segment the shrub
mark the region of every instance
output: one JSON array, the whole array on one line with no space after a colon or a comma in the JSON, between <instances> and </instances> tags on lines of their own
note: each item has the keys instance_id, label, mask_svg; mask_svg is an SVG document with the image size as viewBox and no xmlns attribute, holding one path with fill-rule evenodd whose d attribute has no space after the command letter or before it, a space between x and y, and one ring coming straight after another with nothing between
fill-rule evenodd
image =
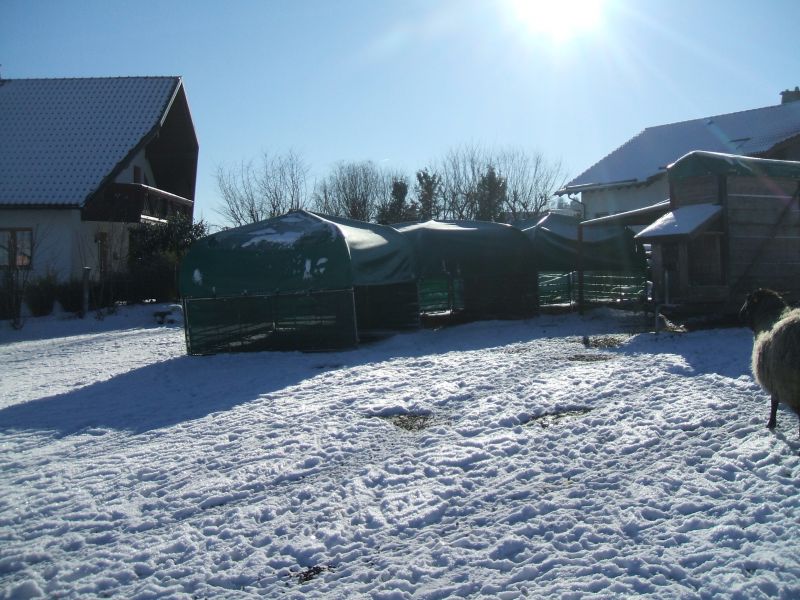
<instances>
[{"instance_id":1,"label":"shrub","mask_svg":"<svg viewBox=\"0 0 800 600\"><path fill-rule=\"evenodd\" d=\"M68 281L58 284L56 294L56 298L64 311L72 313L78 313L82 311L83 293L83 285L81 280L76 279L72 279Z\"/></svg>"},{"instance_id":2,"label":"shrub","mask_svg":"<svg viewBox=\"0 0 800 600\"><path fill-rule=\"evenodd\" d=\"M34 317L45 316L52 313L56 297L58 285L56 276L49 272L48 274L28 284L25 290L25 301L31 313Z\"/></svg>"},{"instance_id":3,"label":"shrub","mask_svg":"<svg viewBox=\"0 0 800 600\"><path fill-rule=\"evenodd\" d=\"M178 296L176 281L177 263L174 257L164 254L155 254L130 266L130 281L127 295L130 302L139 302L146 299L155 299L160 301L173 300Z\"/></svg>"},{"instance_id":4,"label":"shrub","mask_svg":"<svg viewBox=\"0 0 800 600\"><path fill-rule=\"evenodd\" d=\"M89 303L88 310L93 311L115 306L118 300L128 300L125 293L128 281L123 274L110 274L100 281L89 281ZM83 280L74 278L69 281L57 285L56 292L56 298L64 311L72 313L80 313L83 308Z\"/></svg>"},{"instance_id":5,"label":"shrub","mask_svg":"<svg viewBox=\"0 0 800 600\"><path fill-rule=\"evenodd\" d=\"M13 276L11 271L4 271L0 273L0 319L6 320L11 319L17 316L16 287L14 284Z\"/></svg>"},{"instance_id":6,"label":"shrub","mask_svg":"<svg viewBox=\"0 0 800 600\"><path fill-rule=\"evenodd\" d=\"M30 273L29 271L20 269L6 269L0 272L0 318L9 319L13 328L18 329L22 327L24 323L22 316L22 308L27 279Z\"/></svg>"},{"instance_id":7,"label":"shrub","mask_svg":"<svg viewBox=\"0 0 800 600\"><path fill-rule=\"evenodd\" d=\"M164 225L143 224L131 230L130 239L129 264L130 282L128 289L128 301L137 302L144 299L175 300L178 296L177 275L179 264L193 242L208 235L208 225L202 221L195 223L183 217L170 217Z\"/></svg>"},{"instance_id":8,"label":"shrub","mask_svg":"<svg viewBox=\"0 0 800 600\"><path fill-rule=\"evenodd\" d=\"M116 272L111 272L102 274L99 280L91 282L90 295L90 309L95 310L115 307L118 301L130 301L127 294L130 282L128 274Z\"/></svg>"}]
</instances>

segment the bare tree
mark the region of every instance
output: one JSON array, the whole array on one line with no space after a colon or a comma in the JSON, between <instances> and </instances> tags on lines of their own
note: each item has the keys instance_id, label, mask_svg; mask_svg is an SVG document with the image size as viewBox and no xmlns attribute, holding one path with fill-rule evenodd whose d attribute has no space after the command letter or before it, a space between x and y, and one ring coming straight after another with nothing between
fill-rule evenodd
<instances>
[{"instance_id":1,"label":"bare tree","mask_svg":"<svg viewBox=\"0 0 800 600\"><path fill-rule=\"evenodd\" d=\"M259 181L259 189L267 204L270 216L274 216L305 207L307 202L307 179L309 168L301 156L292 150L282 155L269 156L265 153L263 157L261 177Z\"/></svg>"},{"instance_id":2,"label":"bare tree","mask_svg":"<svg viewBox=\"0 0 800 600\"><path fill-rule=\"evenodd\" d=\"M265 152L262 156L260 164L254 166L252 161L231 168L219 166L216 173L217 186L221 196L222 204L218 212L231 223L236 226L257 222L295 209L304 208L307 204L307 180L309 169L303 158L296 151L291 150L283 154L271 155Z\"/></svg>"},{"instance_id":3,"label":"bare tree","mask_svg":"<svg viewBox=\"0 0 800 600\"><path fill-rule=\"evenodd\" d=\"M256 222L311 204L318 212L361 220L393 222L397 220L443 218L459 220L480 218L507 221L534 217L545 210L553 194L567 179L560 162L550 162L540 153L528 154L519 149L489 150L476 143L453 147L436 165L416 172L416 202L407 202L408 178L404 173L382 169L371 161L337 163L325 178L317 182L309 202L307 186L308 167L301 156L293 151L278 155L263 154L260 164L243 162L235 168L218 167L216 177L222 201L219 213L235 226ZM494 206L494 192L486 192L494 184L504 187L505 193L498 195L503 205Z\"/></svg>"},{"instance_id":4,"label":"bare tree","mask_svg":"<svg viewBox=\"0 0 800 600\"><path fill-rule=\"evenodd\" d=\"M443 204L443 217L454 219L488 218L506 221L535 217L546 209L555 191L565 183L566 177L560 161L550 162L539 152L529 154L519 149L509 148L498 151L488 150L476 143L452 148L440 162L437 175L441 178L440 186ZM498 186L502 180L506 192L502 195L502 205L487 211L487 206L479 204L486 201L486 191L480 187L493 181L496 176Z\"/></svg>"},{"instance_id":5,"label":"bare tree","mask_svg":"<svg viewBox=\"0 0 800 600\"><path fill-rule=\"evenodd\" d=\"M556 190L563 186L567 178L560 161L549 162L540 151L529 155L520 149L508 148L497 153L492 162L501 177L506 181L506 194L504 206L505 220L510 221L536 217L545 211Z\"/></svg>"},{"instance_id":6,"label":"bare tree","mask_svg":"<svg viewBox=\"0 0 800 600\"><path fill-rule=\"evenodd\" d=\"M246 163L242 162L238 167L233 168L217 167L216 178L219 191L222 198L222 206L217 212L235 226L239 226L260 221L268 217L257 189L256 175L251 162Z\"/></svg>"},{"instance_id":7,"label":"bare tree","mask_svg":"<svg viewBox=\"0 0 800 600\"><path fill-rule=\"evenodd\" d=\"M361 162L339 162L327 177L317 184L313 199L315 209L322 213L365 221L372 221L376 218L379 208L388 204L391 196L391 188L387 188L387 177L371 160Z\"/></svg>"},{"instance_id":8,"label":"bare tree","mask_svg":"<svg viewBox=\"0 0 800 600\"><path fill-rule=\"evenodd\" d=\"M441 180L441 188L443 200L443 217L458 220L475 218L477 211L477 193L478 185L490 162L488 154L481 146L473 144L456 147L450 150L441 161L438 169Z\"/></svg>"}]
</instances>

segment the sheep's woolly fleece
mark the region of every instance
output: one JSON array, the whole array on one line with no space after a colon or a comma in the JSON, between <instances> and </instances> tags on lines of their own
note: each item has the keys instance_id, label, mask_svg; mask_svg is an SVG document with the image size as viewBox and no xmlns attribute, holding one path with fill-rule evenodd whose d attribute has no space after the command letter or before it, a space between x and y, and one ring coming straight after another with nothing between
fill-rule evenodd
<instances>
[{"instance_id":1,"label":"sheep's woolly fleece","mask_svg":"<svg viewBox=\"0 0 800 600\"><path fill-rule=\"evenodd\" d=\"M782 315L767 332L759 333L756 338L752 359L752 370L756 380L764 389L800 415L800 309L796 309Z\"/></svg>"},{"instance_id":2,"label":"sheep's woolly fleece","mask_svg":"<svg viewBox=\"0 0 800 600\"><path fill-rule=\"evenodd\" d=\"M800 448L794 415L781 407L776 432L767 431L768 400L748 371L753 336L743 327L678 334L629 333L642 319L607 310L510 322L485 322L400 335L352 351L326 354L272 353L188 357L180 324L156 326L150 308L131 308L104 320L30 319L22 331L0 330L0 593L3 597L246 598L519 598L523 597L800 598Z\"/></svg>"}]
</instances>

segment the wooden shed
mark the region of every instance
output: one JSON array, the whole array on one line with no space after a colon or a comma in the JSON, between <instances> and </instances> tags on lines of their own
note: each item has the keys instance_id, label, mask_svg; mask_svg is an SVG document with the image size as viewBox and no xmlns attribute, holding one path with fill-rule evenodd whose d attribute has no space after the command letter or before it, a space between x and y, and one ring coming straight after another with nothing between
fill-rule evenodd
<instances>
[{"instance_id":1,"label":"wooden shed","mask_svg":"<svg viewBox=\"0 0 800 600\"><path fill-rule=\"evenodd\" d=\"M800 301L800 162L769 160L717 153L695 151L686 155L668 167L670 211L635 236L644 243L652 243L652 264L655 301L661 303L728 314L738 311L747 293L758 287L769 287L782 293L791 301Z\"/></svg>"}]
</instances>

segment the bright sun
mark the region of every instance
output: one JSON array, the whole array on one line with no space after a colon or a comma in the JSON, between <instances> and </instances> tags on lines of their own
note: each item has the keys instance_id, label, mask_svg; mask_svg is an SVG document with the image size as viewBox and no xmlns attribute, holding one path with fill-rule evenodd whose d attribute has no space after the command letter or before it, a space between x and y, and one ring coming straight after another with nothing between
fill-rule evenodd
<instances>
[{"instance_id":1,"label":"bright sun","mask_svg":"<svg viewBox=\"0 0 800 600\"><path fill-rule=\"evenodd\" d=\"M541 36L554 43L563 43L578 37L597 31L602 28L605 0L508 0L510 7L511 16L515 21L526 33L536 36Z\"/></svg>"}]
</instances>

